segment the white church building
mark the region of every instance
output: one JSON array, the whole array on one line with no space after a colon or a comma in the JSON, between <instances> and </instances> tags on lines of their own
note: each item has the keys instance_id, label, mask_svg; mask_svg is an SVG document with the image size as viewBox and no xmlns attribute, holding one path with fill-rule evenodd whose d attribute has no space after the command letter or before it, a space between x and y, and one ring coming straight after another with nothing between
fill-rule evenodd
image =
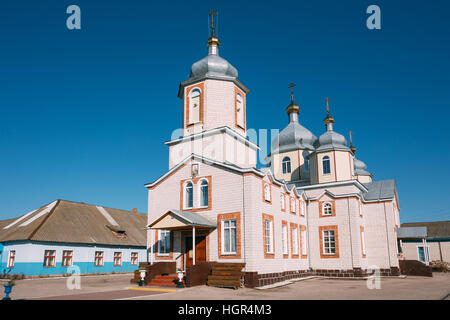
<instances>
[{"instance_id":1,"label":"white church building","mask_svg":"<svg viewBox=\"0 0 450 320\"><path fill-rule=\"evenodd\" d=\"M343 277L361 277L368 274L368 269L375 265L383 275L399 275L399 268L396 231L400 224L398 196L394 180L374 181L365 164L355 157L356 148L348 144L344 136L333 130L334 121L329 110L324 122L327 129L318 137L300 124L299 118L300 108L295 104L293 95L287 109L289 123L272 142L267 168L258 169L256 165L259 146L247 139L246 97L250 90L238 79L238 70L218 54L220 43L213 29L208 44L208 55L193 64L188 79L180 83L178 95L182 102L183 136L166 142L169 148L169 170L155 181L145 185L148 190L148 226L147 245L150 262L174 262L181 271L193 264L207 261L245 263L245 284L250 287L261 286L299 276L316 275Z\"/></svg>"}]
</instances>

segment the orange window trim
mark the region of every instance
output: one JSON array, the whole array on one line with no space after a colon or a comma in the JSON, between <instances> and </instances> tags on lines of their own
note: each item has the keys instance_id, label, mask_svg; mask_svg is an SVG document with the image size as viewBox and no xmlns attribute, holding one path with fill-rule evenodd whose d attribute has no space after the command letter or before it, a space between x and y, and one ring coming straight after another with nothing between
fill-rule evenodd
<instances>
[{"instance_id":1,"label":"orange window trim","mask_svg":"<svg viewBox=\"0 0 450 320\"><path fill-rule=\"evenodd\" d=\"M246 97L243 91L242 92L239 88L235 87L235 127L245 130L246 124ZM244 115L243 122L243 127L238 124L237 117L237 94L240 93L243 99L243 117Z\"/></svg>"},{"instance_id":2,"label":"orange window trim","mask_svg":"<svg viewBox=\"0 0 450 320\"><path fill-rule=\"evenodd\" d=\"M363 237L364 227L362 226L360 226L360 235L361 245L361 249L362 257L365 258L366 258L366 253L364 253L363 244L364 242L365 244L365 240L363 243ZM394 231L395 233L395 230ZM367 252L367 249L366 250Z\"/></svg>"},{"instance_id":3,"label":"orange window trim","mask_svg":"<svg viewBox=\"0 0 450 320\"><path fill-rule=\"evenodd\" d=\"M291 258L299 258L300 250L299 246L300 242L298 238L299 238L299 231L298 224L292 223L291 221L290 226L290 230L291 254ZM293 229L294 229L297 228L297 254L294 254L294 249L293 251L294 246L293 237Z\"/></svg>"},{"instance_id":4,"label":"orange window trim","mask_svg":"<svg viewBox=\"0 0 450 320\"><path fill-rule=\"evenodd\" d=\"M324 259L333 258L339 258L339 251L338 232L338 228L337 224L332 226L320 226L319 229L320 250L320 257ZM326 230L334 230L335 232L335 254L332 255L328 254L324 254L323 239L323 231Z\"/></svg>"},{"instance_id":5,"label":"orange window trim","mask_svg":"<svg viewBox=\"0 0 450 320\"><path fill-rule=\"evenodd\" d=\"M211 210L212 208L212 176L201 176L203 177L199 177L191 179L185 179L180 181L180 210L185 211L191 211L193 212ZM193 203L194 207L190 209L188 209L184 208L184 183L187 181L192 181L193 185L193 193L197 192L198 194L198 187L200 187L196 184L202 179L207 179L208 181L208 207L204 207L198 208L195 207L195 202Z\"/></svg>"},{"instance_id":6,"label":"orange window trim","mask_svg":"<svg viewBox=\"0 0 450 320\"><path fill-rule=\"evenodd\" d=\"M241 257L241 216L240 212L234 212L236 213L220 214L217 216L217 220L218 242L218 249L219 259L240 259ZM234 218L236 221L236 254L226 254L222 253L222 220L229 220Z\"/></svg>"},{"instance_id":7,"label":"orange window trim","mask_svg":"<svg viewBox=\"0 0 450 320\"><path fill-rule=\"evenodd\" d=\"M262 199L264 203L272 203L272 185L270 183L266 182L263 179L262 181ZM269 196L270 200L266 200L265 197L265 189L264 191L265 184L269 185Z\"/></svg>"},{"instance_id":8,"label":"orange window trim","mask_svg":"<svg viewBox=\"0 0 450 320\"><path fill-rule=\"evenodd\" d=\"M329 201L319 201L319 217L332 217L336 216L335 201L336 200L331 200ZM326 203L331 203L332 207L332 215L324 215L323 212L323 204Z\"/></svg>"},{"instance_id":9,"label":"orange window trim","mask_svg":"<svg viewBox=\"0 0 450 320\"><path fill-rule=\"evenodd\" d=\"M170 235L170 251L168 255L160 255L159 253L158 238L159 234L159 230L156 230L155 235L155 254L156 252L155 259L158 260L173 260L173 233L171 230Z\"/></svg>"},{"instance_id":10,"label":"orange window trim","mask_svg":"<svg viewBox=\"0 0 450 320\"><path fill-rule=\"evenodd\" d=\"M300 249L301 258L307 258L307 253L305 254L303 254L303 247L304 245L306 249L306 243L303 243L302 236L301 236L303 231L304 232L306 233L307 227L303 225L299 225L300 231ZM307 239L307 237L304 238Z\"/></svg>"},{"instance_id":11,"label":"orange window trim","mask_svg":"<svg viewBox=\"0 0 450 320\"><path fill-rule=\"evenodd\" d=\"M287 240L286 244L287 248L287 252L286 255L283 251L283 258L285 259L289 257L289 248L288 243L289 239L289 235L287 235L286 240ZM283 220L282 221L282 227L285 226L286 226L286 232L288 232L288 228L289 229L287 221Z\"/></svg>"},{"instance_id":12,"label":"orange window trim","mask_svg":"<svg viewBox=\"0 0 450 320\"><path fill-rule=\"evenodd\" d=\"M263 242L264 258L269 259L273 259L275 256L275 242L274 223L274 219L272 215L264 214L263 212L262 217L263 237ZM266 235L265 224L265 220L268 220L272 221L272 239L273 253L268 253L266 249L266 237L269 235Z\"/></svg>"},{"instance_id":13,"label":"orange window trim","mask_svg":"<svg viewBox=\"0 0 450 320\"><path fill-rule=\"evenodd\" d=\"M199 88L201 92L200 99L201 99L200 112L200 122L204 124L204 98L205 94L204 89L204 83L202 82L203 83L199 83L187 88L186 91L186 100L185 107L186 113L185 111L186 116L184 129L185 128L195 125L189 123L189 97L190 91L196 88Z\"/></svg>"}]
</instances>

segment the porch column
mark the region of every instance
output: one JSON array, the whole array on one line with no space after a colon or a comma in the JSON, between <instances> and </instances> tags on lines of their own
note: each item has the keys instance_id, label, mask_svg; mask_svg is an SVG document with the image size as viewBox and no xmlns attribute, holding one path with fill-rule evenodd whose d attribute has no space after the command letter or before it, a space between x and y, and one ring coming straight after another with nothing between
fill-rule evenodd
<instances>
[{"instance_id":1,"label":"porch column","mask_svg":"<svg viewBox=\"0 0 450 320\"><path fill-rule=\"evenodd\" d=\"M425 264L428 266L429 265L428 254L426 243L426 241L424 237L422 240L424 252Z\"/></svg>"},{"instance_id":2,"label":"porch column","mask_svg":"<svg viewBox=\"0 0 450 320\"><path fill-rule=\"evenodd\" d=\"M192 229L192 233L193 245L192 243L193 249L193 265L195 265L196 258L195 245L195 227L194 225Z\"/></svg>"}]
</instances>

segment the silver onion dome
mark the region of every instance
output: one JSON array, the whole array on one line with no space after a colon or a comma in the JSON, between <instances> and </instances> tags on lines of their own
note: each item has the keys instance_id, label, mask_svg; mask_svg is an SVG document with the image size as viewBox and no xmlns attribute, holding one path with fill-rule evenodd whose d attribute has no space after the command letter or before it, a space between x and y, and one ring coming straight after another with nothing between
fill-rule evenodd
<instances>
[{"instance_id":1,"label":"silver onion dome","mask_svg":"<svg viewBox=\"0 0 450 320\"><path fill-rule=\"evenodd\" d=\"M355 174L358 175L371 175L367 170L367 165L363 162L362 161L355 158L354 161L354 166Z\"/></svg>"}]
</instances>

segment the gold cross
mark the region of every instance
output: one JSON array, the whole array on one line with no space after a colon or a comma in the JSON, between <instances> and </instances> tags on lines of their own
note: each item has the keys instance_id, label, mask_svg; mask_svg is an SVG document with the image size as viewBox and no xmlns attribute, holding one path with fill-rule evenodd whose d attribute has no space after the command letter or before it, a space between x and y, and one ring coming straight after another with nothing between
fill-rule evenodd
<instances>
[{"instance_id":1,"label":"gold cross","mask_svg":"<svg viewBox=\"0 0 450 320\"><path fill-rule=\"evenodd\" d=\"M293 103L294 100L294 93L293 89L296 85L294 83L290 83L288 87L289 89L290 87L291 93L291 99Z\"/></svg>"},{"instance_id":2,"label":"gold cross","mask_svg":"<svg viewBox=\"0 0 450 320\"><path fill-rule=\"evenodd\" d=\"M215 36L215 32L214 15L215 15L219 12L215 10L211 10L210 14L209 15L211 18L211 26L212 32L211 36L213 37Z\"/></svg>"},{"instance_id":3,"label":"gold cross","mask_svg":"<svg viewBox=\"0 0 450 320\"><path fill-rule=\"evenodd\" d=\"M324 100L326 101L327 111L328 116L330 112L329 107L329 101L330 99L328 97Z\"/></svg>"}]
</instances>

